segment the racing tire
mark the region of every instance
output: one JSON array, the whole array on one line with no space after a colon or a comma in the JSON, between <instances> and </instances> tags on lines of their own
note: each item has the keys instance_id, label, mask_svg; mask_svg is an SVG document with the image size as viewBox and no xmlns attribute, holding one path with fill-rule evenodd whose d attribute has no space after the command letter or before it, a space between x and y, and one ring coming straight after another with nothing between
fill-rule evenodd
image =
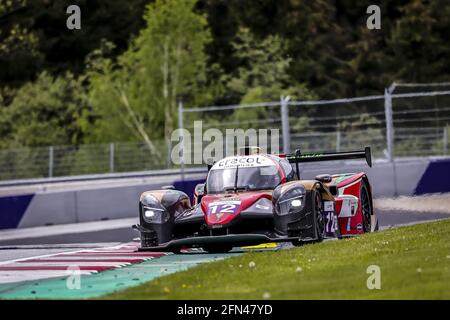
<instances>
[{"instance_id":1,"label":"racing tire","mask_svg":"<svg viewBox=\"0 0 450 320\"><path fill-rule=\"evenodd\" d=\"M322 242L324 238L325 231L325 227L323 211L323 204L321 195L319 191L315 190L313 194L314 207L315 221L315 226L317 234L317 238L315 242Z\"/></svg>"},{"instance_id":2,"label":"racing tire","mask_svg":"<svg viewBox=\"0 0 450 320\"><path fill-rule=\"evenodd\" d=\"M372 223L373 207L372 203L366 182L363 180L361 184L360 193L360 200L362 213L363 227L363 233L367 233L372 231ZM378 221L377 221L375 226L374 231L378 231Z\"/></svg>"},{"instance_id":3,"label":"racing tire","mask_svg":"<svg viewBox=\"0 0 450 320\"><path fill-rule=\"evenodd\" d=\"M203 249L204 250L209 253L226 253L232 250L233 248L232 246L226 245L217 245L213 246L204 246Z\"/></svg>"},{"instance_id":4,"label":"racing tire","mask_svg":"<svg viewBox=\"0 0 450 320\"><path fill-rule=\"evenodd\" d=\"M314 228L316 228L317 238L312 241L302 241L301 239L297 239L291 242L293 246L301 246L309 242L322 242L324 238L325 228L323 214L323 207L322 198L320 192L314 189L312 196L312 200L314 205L313 207L314 219Z\"/></svg>"},{"instance_id":5,"label":"racing tire","mask_svg":"<svg viewBox=\"0 0 450 320\"><path fill-rule=\"evenodd\" d=\"M379 231L379 225L378 218L376 224L374 228L374 232Z\"/></svg>"},{"instance_id":6,"label":"racing tire","mask_svg":"<svg viewBox=\"0 0 450 320\"><path fill-rule=\"evenodd\" d=\"M297 247L298 247L302 246L306 243L304 242L299 239L298 239L296 240L295 240L291 242L292 244L293 245Z\"/></svg>"}]
</instances>

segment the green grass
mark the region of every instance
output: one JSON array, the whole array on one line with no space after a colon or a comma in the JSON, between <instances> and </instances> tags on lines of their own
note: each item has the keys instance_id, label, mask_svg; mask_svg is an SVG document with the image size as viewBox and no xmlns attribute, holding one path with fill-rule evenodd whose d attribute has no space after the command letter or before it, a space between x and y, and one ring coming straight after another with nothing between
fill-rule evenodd
<instances>
[{"instance_id":1,"label":"green grass","mask_svg":"<svg viewBox=\"0 0 450 320\"><path fill-rule=\"evenodd\" d=\"M142 285L112 294L104 297L108 299L259 299L267 298L276 299L450 299L450 220L398 228L350 239L314 244L288 250L269 252L253 252L221 261L204 264L189 270L162 277ZM369 276L366 268L371 265L378 265L381 270L381 290L369 290L365 284Z\"/></svg>"}]
</instances>

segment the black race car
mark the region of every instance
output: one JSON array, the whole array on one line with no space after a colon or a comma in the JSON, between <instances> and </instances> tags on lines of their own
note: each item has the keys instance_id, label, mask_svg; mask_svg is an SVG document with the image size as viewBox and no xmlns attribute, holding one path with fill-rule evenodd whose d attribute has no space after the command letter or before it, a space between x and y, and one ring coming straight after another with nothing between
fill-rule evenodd
<instances>
[{"instance_id":1,"label":"black race car","mask_svg":"<svg viewBox=\"0 0 450 320\"><path fill-rule=\"evenodd\" d=\"M242 155L225 158L208 167L208 173L205 184L196 185L193 204L184 192L168 188L144 192L140 197L139 210L140 225L132 226L140 232L141 250L178 252L181 248L200 247L209 252L227 252L235 246L253 245L270 242L291 242L296 245L312 241L320 241L327 237L339 237L375 231L378 226L376 217L373 212L372 195L367 175L363 173L332 175L319 175L313 180L301 180L299 174L299 163L306 162L364 158L371 167L370 147L362 151L334 153L302 154L297 150L293 155L280 155L260 154L258 148L245 148Z\"/></svg>"}]
</instances>

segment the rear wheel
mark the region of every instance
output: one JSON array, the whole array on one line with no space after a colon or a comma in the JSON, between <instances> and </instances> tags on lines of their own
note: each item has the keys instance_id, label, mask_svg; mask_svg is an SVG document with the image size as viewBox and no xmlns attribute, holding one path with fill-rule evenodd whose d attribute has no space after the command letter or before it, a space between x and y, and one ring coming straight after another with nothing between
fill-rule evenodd
<instances>
[{"instance_id":1,"label":"rear wheel","mask_svg":"<svg viewBox=\"0 0 450 320\"><path fill-rule=\"evenodd\" d=\"M363 226L363 230L366 234L366 232L371 232L372 230L372 216L373 212L372 203L366 182L363 181L361 184L360 196L360 200L362 211ZM378 222L375 228L376 230L378 226Z\"/></svg>"},{"instance_id":2,"label":"rear wheel","mask_svg":"<svg viewBox=\"0 0 450 320\"><path fill-rule=\"evenodd\" d=\"M226 253L232 250L233 247L228 245L217 245L213 246L206 246L202 248L209 253Z\"/></svg>"}]
</instances>

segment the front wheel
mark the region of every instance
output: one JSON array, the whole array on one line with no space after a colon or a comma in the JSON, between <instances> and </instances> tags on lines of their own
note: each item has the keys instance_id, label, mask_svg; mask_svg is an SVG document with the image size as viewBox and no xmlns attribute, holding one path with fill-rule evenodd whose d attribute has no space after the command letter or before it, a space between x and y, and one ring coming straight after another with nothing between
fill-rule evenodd
<instances>
[{"instance_id":1,"label":"front wheel","mask_svg":"<svg viewBox=\"0 0 450 320\"><path fill-rule=\"evenodd\" d=\"M308 242L320 242L324 240L325 234L325 223L323 213L323 204L321 195L318 190L313 190L312 193L313 209L314 221L314 225L316 237L317 238L313 240ZM307 242L299 238L291 242L295 246L301 246Z\"/></svg>"},{"instance_id":2,"label":"front wheel","mask_svg":"<svg viewBox=\"0 0 450 320\"><path fill-rule=\"evenodd\" d=\"M317 235L317 237L316 241L319 242L323 241L325 234L325 225L323 213L323 204L321 195L319 191L315 190L313 195L314 199L314 211L316 223L315 223Z\"/></svg>"}]
</instances>

